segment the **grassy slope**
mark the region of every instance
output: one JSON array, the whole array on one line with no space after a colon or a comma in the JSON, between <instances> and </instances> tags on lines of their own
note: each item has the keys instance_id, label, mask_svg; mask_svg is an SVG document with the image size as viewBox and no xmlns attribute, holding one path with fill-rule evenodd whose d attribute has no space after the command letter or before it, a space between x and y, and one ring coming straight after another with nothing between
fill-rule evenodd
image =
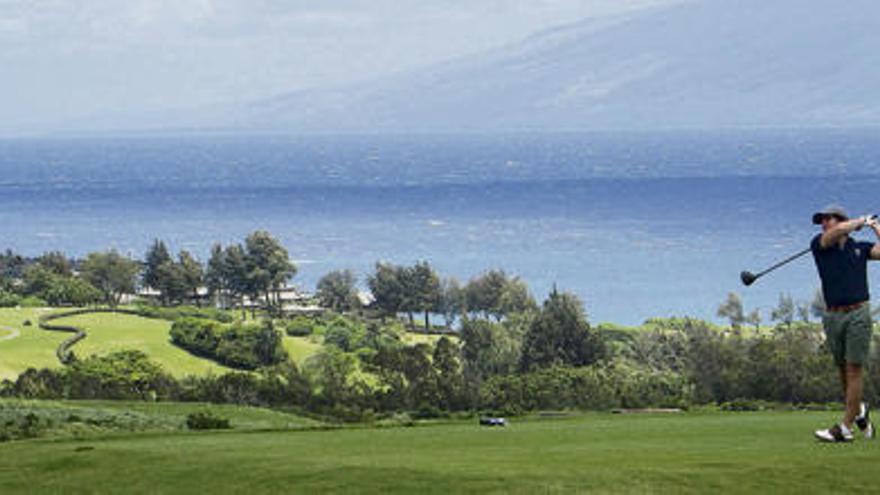
<instances>
[{"instance_id":1,"label":"grassy slope","mask_svg":"<svg viewBox=\"0 0 880 495\"><path fill-rule=\"evenodd\" d=\"M321 346L320 340L313 337L293 337L285 335L282 342L283 346L287 351L292 360L299 366L303 365L308 358L319 350Z\"/></svg>"},{"instance_id":2,"label":"grassy slope","mask_svg":"<svg viewBox=\"0 0 880 495\"><path fill-rule=\"evenodd\" d=\"M13 339L0 341L0 379L12 379L29 367L41 368L46 367L57 367L61 366L55 355L56 347L70 335L61 333L40 330L37 326L37 317L46 310L30 308L0 308L0 326L14 328L20 331L20 336ZM33 326L27 326L23 325L24 320L32 320Z\"/></svg>"},{"instance_id":3,"label":"grassy slope","mask_svg":"<svg viewBox=\"0 0 880 495\"><path fill-rule=\"evenodd\" d=\"M616 416L597 414L571 419L512 423L507 429L483 429L469 422L420 428L339 430L318 432L218 433L119 437L88 441L94 451L74 452L83 441L34 441L0 444L0 493L118 492L123 485L127 492L210 492L355 491L360 493L565 492L582 491L607 492L764 492L797 493L871 491L876 483L868 468L880 460L880 443L860 441L852 445L820 445L811 439L811 429L833 421L829 413L767 413Z\"/></svg>"},{"instance_id":4,"label":"grassy slope","mask_svg":"<svg viewBox=\"0 0 880 495\"><path fill-rule=\"evenodd\" d=\"M122 314L98 313L54 320L56 323L80 326L86 330L88 337L73 348L75 353L82 357L125 349L137 349L143 351L174 375L203 374L209 372L222 373L231 369L208 360L197 357L171 344L168 337L171 322ZM2 327L17 328L22 334L17 338L0 341L0 379L7 378L12 379L29 367L60 367L54 351L69 334L40 330L36 325L38 315L50 310L0 308L0 337L8 334ZM293 337L285 336L283 342L285 348L296 363L301 365L322 346L320 342L308 337ZM35 325L24 328L22 322L29 318Z\"/></svg>"},{"instance_id":5,"label":"grassy slope","mask_svg":"<svg viewBox=\"0 0 880 495\"><path fill-rule=\"evenodd\" d=\"M163 320L145 318L131 315L106 313L95 313L54 320L54 323L77 326L83 328L89 335L73 347L74 353L81 357L96 354L102 354L125 349L134 349L143 351L167 371L176 376L181 376L190 374L221 373L228 369L209 360L197 357L170 343L169 334L171 322Z\"/></svg>"},{"instance_id":6,"label":"grassy slope","mask_svg":"<svg viewBox=\"0 0 880 495\"><path fill-rule=\"evenodd\" d=\"M295 429L320 425L317 421L287 413L261 408L220 404L194 403L179 403L120 401L64 401L0 399L0 415L11 408L20 411L33 411L38 414L62 419L73 413L81 417L117 415L131 415L145 419L145 429L184 429L187 415L194 412L209 412L220 417L229 419L233 428L237 430Z\"/></svg>"}]
</instances>

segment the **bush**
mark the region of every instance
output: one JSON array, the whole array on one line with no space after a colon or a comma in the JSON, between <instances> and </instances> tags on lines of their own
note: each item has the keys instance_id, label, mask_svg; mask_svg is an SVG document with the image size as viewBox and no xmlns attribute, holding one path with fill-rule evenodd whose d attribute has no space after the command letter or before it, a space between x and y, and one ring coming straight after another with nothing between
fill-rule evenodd
<instances>
[{"instance_id":1,"label":"bush","mask_svg":"<svg viewBox=\"0 0 880 495\"><path fill-rule=\"evenodd\" d=\"M219 417L214 415L208 411L203 412L196 412L188 415L186 421L187 428L191 430L206 430L227 429L231 429L230 421L228 419Z\"/></svg>"},{"instance_id":2,"label":"bush","mask_svg":"<svg viewBox=\"0 0 880 495\"><path fill-rule=\"evenodd\" d=\"M764 401L739 398L731 401L722 403L718 408L723 411L742 412L747 412L762 411L771 408L769 404Z\"/></svg>"},{"instance_id":3,"label":"bush","mask_svg":"<svg viewBox=\"0 0 880 495\"><path fill-rule=\"evenodd\" d=\"M31 296L20 298L18 306L29 308L47 307L48 305L46 301L37 297Z\"/></svg>"},{"instance_id":4,"label":"bush","mask_svg":"<svg viewBox=\"0 0 880 495\"><path fill-rule=\"evenodd\" d=\"M222 364L235 368L250 370L279 363L288 358L282 344L281 332L276 331L269 320L259 325L237 323L231 326L225 326L215 321L188 317L177 320L172 326L170 334L173 343L197 355L215 360Z\"/></svg>"},{"instance_id":5,"label":"bush","mask_svg":"<svg viewBox=\"0 0 880 495\"><path fill-rule=\"evenodd\" d=\"M210 320L223 323L231 323L235 318L227 311L211 307L201 308L189 305L184 305L172 307L163 307L148 303L140 302L137 305L137 311L141 316L158 319L163 319L171 321L175 321L186 318L192 318Z\"/></svg>"},{"instance_id":6,"label":"bush","mask_svg":"<svg viewBox=\"0 0 880 495\"><path fill-rule=\"evenodd\" d=\"M298 316L285 324L285 331L287 335L297 337L302 337L311 335L314 331L314 323L308 317Z\"/></svg>"},{"instance_id":7,"label":"bush","mask_svg":"<svg viewBox=\"0 0 880 495\"><path fill-rule=\"evenodd\" d=\"M0 307L13 307L20 306L21 304L22 297L17 294L3 290L0 290Z\"/></svg>"},{"instance_id":8,"label":"bush","mask_svg":"<svg viewBox=\"0 0 880 495\"><path fill-rule=\"evenodd\" d=\"M594 365L580 368L555 367L520 375L496 376L486 381L480 389L480 408L493 411L501 415L515 415L530 411L571 409L592 410L606 410L617 407L685 407L691 400L690 386L681 376L673 373L650 371L629 366L604 366Z\"/></svg>"}]
</instances>

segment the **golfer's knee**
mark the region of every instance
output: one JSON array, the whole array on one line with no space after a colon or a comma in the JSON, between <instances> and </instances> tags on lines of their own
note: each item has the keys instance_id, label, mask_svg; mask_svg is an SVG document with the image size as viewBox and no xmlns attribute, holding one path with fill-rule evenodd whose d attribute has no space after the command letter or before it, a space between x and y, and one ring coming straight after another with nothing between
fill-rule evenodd
<instances>
[{"instance_id":1,"label":"golfer's knee","mask_svg":"<svg viewBox=\"0 0 880 495\"><path fill-rule=\"evenodd\" d=\"M846 373L847 375L853 377L857 377L861 376L862 370L862 365L857 363L848 363L845 365Z\"/></svg>"}]
</instances>

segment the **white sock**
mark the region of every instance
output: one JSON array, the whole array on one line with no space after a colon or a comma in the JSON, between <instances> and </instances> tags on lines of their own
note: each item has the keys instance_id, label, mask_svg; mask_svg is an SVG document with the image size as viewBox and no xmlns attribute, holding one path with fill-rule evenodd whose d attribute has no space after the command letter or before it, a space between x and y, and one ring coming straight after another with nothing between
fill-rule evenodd
<instances>
[{"instance_id":1,"label":"white sock","mask_svg":"<svg viewBox=\"0 0 880 495\"><path fill-rule=\"evenodd\" d=\"M846 436L852 435L852 433L851 431L845 424L841 423L840 426L841 432Z\"/></svg>"}]
</instances>

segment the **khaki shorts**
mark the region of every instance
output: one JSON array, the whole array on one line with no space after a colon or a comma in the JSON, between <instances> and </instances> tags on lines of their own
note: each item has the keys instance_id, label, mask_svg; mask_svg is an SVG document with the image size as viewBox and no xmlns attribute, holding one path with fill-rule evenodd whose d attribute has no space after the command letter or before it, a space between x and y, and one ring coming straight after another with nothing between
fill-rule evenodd
<instances>
[{"instance_id":1,"label":"khaki shorts","mask_svg":"<svg viewBox=\"0 0 880 495\"><path fill-rule=\"evenodd\" d=\"M847 363L856 364L865 364L868 359L872 334L872 324L870 307L867 303L857 309L849 312L826 312L822 319L827 343L837 365L841 366Z\"/></svg>"}]
</instances>

